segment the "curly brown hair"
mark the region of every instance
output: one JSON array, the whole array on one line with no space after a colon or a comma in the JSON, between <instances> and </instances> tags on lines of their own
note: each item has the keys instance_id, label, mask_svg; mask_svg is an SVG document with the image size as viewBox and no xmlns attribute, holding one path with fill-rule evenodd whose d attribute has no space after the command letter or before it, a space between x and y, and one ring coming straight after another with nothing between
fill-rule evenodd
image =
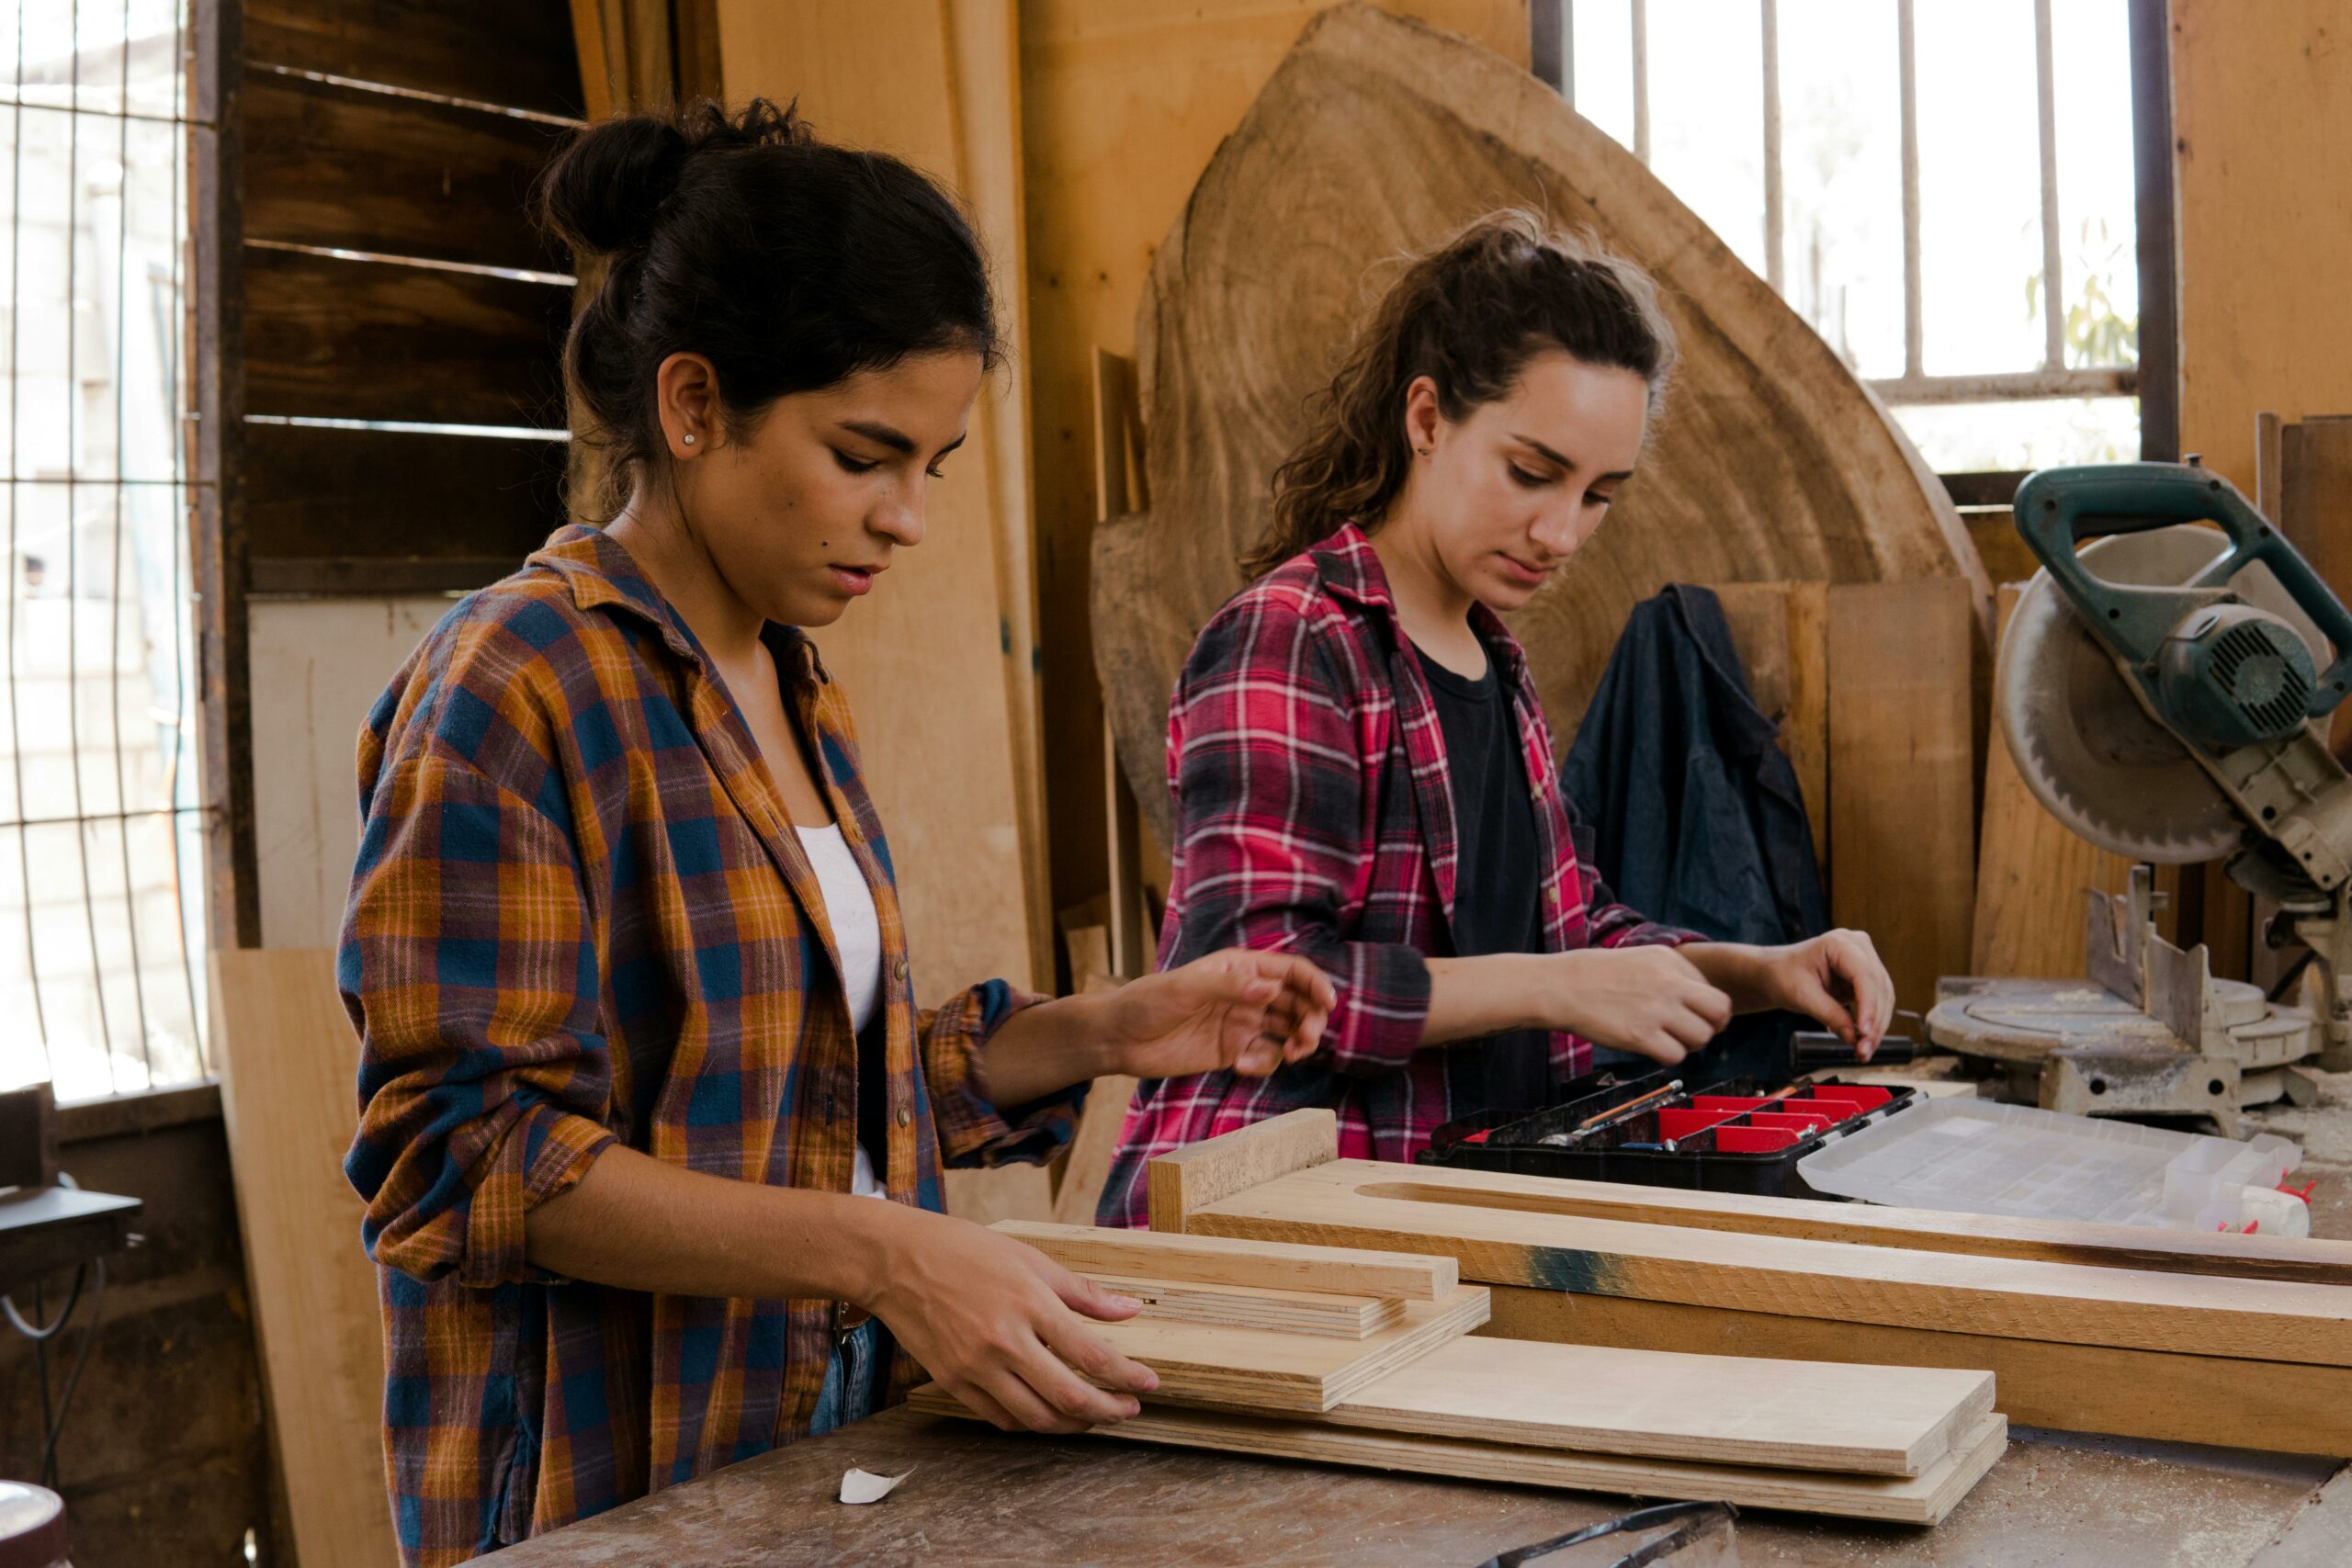
<instances>
[{"instance_id":1,"label":"curly brown hair","mask_svg":"<svg viewBox=\"0 0 2352 1568\"><path fill-rule=\"evenodd\" d=\"M1411 459L1402 420L1407 390L1422 375L1434 379L1440 410L1451 421L1507 395L1532 356L1556 348L1587 364L1628 369L1645 378L1655 419L1678 355L1675 334L1658 304L1657 285L1643 270L1584 238L1563 234L1530 210L1508 209L1481 217L1406 264L1351 345L1337 374L1314 401L1314 426L1274 473L1274 521L1240 563L1250 579L1261 575L1351 521L1375 526L1402 488Z\"/></svg>"}]
</instances>

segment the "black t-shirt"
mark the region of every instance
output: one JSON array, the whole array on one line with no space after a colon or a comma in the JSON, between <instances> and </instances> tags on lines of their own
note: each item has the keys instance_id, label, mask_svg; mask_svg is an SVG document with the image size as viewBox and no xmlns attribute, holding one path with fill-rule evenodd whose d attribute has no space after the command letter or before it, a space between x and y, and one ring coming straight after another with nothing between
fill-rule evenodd
<instances>
[{"instance_id":1,"label":"black t-shirt","mask_svg":"<svg viewBox=\"0 0 2352 1568\"><path fill-rule=\"evenodd\" d=\"M1542 953L1544 947L1541 898L1542 847L1512 701L1492 664L1479 680L1466 679L1422 653L1421 661L1434 698L1445 748L1457 835L1456 889L1452 935L1455 956ZM1450 1047L1448 1073L1457 1109L1530 1107L1544 1103L1549 1091L1549 1042L1544 1031L1523 1030L1491 1035L1482 1047Z\"/></svg>"}]
</instances>

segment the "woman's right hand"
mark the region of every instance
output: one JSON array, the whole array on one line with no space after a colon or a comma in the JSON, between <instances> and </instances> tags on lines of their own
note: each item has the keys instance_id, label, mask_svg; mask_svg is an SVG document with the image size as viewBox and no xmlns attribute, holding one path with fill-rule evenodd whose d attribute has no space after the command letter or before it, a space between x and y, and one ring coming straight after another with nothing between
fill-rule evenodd
<instances>
[{"instance_id":1,"label":"woman's right hand","mask_svg":"<svg viewBox=\"0 0 2352 1568\"><path fill-rule=\"evenodd\" d=\"M864 1303L918 1362L950 1393L1001 1429L1070 1433L1126 1419L1140 1409L1133 1395L1157 1389L1157 1376L1086 1329L1080 1314L1107 1322L1133 1317L1140 1303L1080 1279L1037 1250L970 1222L920 1210L897 1208L878 1252L881 1278Z\"/></svg>"},{"instance_id":2,"label":"woman's right hand","mask_svg":"<svg viewBox=\"0 0 2352 1568\"><path fill-rule=\"evenodd\" d=\"M1598 1044L1637 1053L1671 1066L1709 1043L1731 1021L1732 998L1707 980L1696 965L1670 945L1631 945L1618 948L1589 948L1550 956L1558 968L1553 977L1549 1024Z\"/></svg>"}]
</instances>

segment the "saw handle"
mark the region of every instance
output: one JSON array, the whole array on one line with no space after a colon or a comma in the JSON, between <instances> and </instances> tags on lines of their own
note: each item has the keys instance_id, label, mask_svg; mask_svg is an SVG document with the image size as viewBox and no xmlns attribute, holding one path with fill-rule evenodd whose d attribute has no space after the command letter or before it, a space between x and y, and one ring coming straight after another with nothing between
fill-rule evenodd
<instances>
[{"instance_id":1,"label":"saw handle","mask_svg":"<svg viewBox=\"0 0 2352 1568\"><path fill-rule=\"evenodd\" d=\"M2129 463L2054 468L2035 472L2021 484L2013 502L2018 533L2078 608L2102 643L2135 664L2154 657L2154 649L2126 645L2116 626L2102 622L2094 606L2107 604L2106 623L2122 620L2117 600L2172 602L2167 626L2211 601L2240 570L2262 562L2330 643L2335 660L2320 675L2307 707L2307 717L2324 716L2352 690L2352 614L2318 576L2299 551L2224 479L2200 468L2177 464ZM2177 589L2125 586L2093 578L2075 552L2085 539L2202 522L2219 525L2232 547L2190 583Z\"/></svg>"}]
</instances>

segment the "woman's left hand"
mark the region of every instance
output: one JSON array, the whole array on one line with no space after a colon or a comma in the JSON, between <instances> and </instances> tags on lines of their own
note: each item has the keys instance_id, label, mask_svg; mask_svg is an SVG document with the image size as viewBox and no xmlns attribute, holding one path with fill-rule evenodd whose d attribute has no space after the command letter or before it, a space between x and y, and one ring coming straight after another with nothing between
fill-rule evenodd
<instances>
[{"instance_id":1,"label":"woman's left hand","mask_svg":"<svg viewBox=\"0 0 2352 1568\"><path fill-rule=\"evenodd\" d=\"M1768 1004L1799 1012L1815 1019L1867 1062L1883 1037L1894 1014L1894 985L1867 933L1837 929L1810 941L1767 951L1763 980Z\"/></svg>"},{"instance_id":2,"label":"woman's left hand","mask_svg":"<svg viewBox=\"0 0 2352 1568\"><path fill-rule=\"evenodd\" d=\"M1250 1077L1265 1077L1284 1063L1299 1061L1316 1049L1337 998L1330 980L1314 963L1297 955L1235 948L1210 954L1178 968L1136 979L1102 998L1108 1041L1118 1071L1142 1078L1175 1077L1226 1068Z\"/></svg>"}]
</instances>

